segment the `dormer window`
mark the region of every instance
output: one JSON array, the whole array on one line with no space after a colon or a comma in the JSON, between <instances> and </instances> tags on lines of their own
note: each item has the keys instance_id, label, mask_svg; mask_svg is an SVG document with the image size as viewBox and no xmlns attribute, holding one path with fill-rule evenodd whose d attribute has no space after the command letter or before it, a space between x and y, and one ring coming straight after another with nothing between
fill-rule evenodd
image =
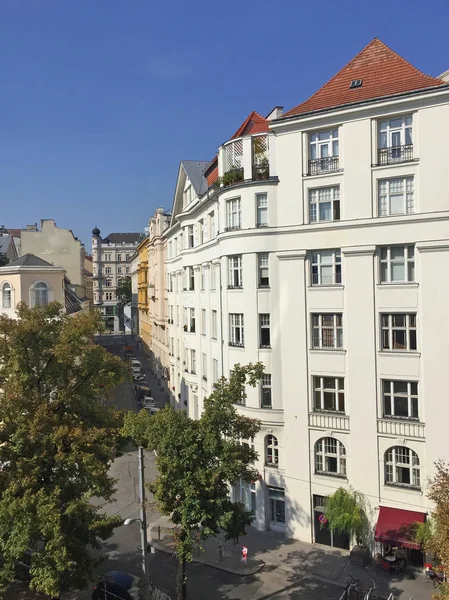
<instances>
[{"instance_id":1,"label":"dormer window","mask_svg":"<svg viewBox=\"0 0 449 600\"><path fill-rule=\"evenodd\" d=\"M362 87L363 79L355 79L353 80L352 80L349 87L350 89L354 89Z\"/></svg>"}]
</instances>

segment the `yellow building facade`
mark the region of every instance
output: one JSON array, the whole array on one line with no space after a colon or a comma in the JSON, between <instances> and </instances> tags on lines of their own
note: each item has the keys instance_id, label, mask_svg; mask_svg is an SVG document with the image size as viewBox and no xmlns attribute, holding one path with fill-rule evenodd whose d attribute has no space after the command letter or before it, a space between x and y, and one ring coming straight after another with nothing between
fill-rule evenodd
<instances>
[{"instance_id":1,"label":"yellow building facade","mask_svg":"<svg viewBox=\"0 0 449 600\"><path fill-rule=\"evenodd\" d=\"M148 274L149 250L149 239L145 238L139 245L136 250L139 256L139 264L137 268L138 301L139 323L139 335L146 351L149 352L151 347L152 335L152 329L149 315Z\"/></svg>"}]
</instances>

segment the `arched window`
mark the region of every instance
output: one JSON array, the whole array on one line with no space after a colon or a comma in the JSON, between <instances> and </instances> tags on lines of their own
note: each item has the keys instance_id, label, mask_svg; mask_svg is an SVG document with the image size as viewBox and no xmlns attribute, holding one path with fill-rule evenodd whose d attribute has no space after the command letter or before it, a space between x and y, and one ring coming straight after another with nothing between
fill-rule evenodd
<instances>
[{"instance_id":1,"label":"arched window","mask_svg":"<svg viewBox=\"0 0 449 600\"><path fill-rule=\"evenodd\" d=\"M46 306L48 303L48 285L44 282L39 282L34 285L34 306Z\"/></svg>"},{"instance_id":2,"label":"arched window","mask_svg":"<svg viewBox=\"0 0 449 600\"><path fill-rule=\"evenodd\" d=\"M1 294L2 308L6 309L11 308L12 304L12 288L10 283L6 282L3 282L1 290Z\"/></svg>"},{"instance_id":3,"label":"arched window","mask_svg":"<svg viewBox=\"0 0 449 600\"><path fill-rule=\"evenodd\" d=\"M408 486L420 488L420 465L418 455L412 450L406 447L400 446L396 446L388 449L385 454L385 483L388 485Z\"/></svg>"},{"instance_id":4,"label":"arched window","mask_svg":"<svg viewBox=\"0 0 449 600\"><path fill-rule=\"evenodd\" d=\"M276 467L278 466L279 460L278 442L277 438L273 435L267 435L265 439L265 461L266 465Z\"/></svg>"},{"instance_id":5,"label":"arched window","mask_svg":"<svg viewBox=\"0 0 449 600\"><path fill-rule=\"evenodd\" d=\"M315 445L315 472L341 476L346 476L346 453L344 445L338 440L330 437L318 439Z\"/></svg>"}]
</instances>

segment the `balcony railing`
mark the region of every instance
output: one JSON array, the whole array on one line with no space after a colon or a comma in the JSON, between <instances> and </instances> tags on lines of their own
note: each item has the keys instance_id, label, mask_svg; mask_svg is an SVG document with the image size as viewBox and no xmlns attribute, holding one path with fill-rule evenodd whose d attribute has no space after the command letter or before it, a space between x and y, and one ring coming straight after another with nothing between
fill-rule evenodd
<instances>
[{"instance_id":1,"label":"balcony railing","mask_svg":"<svg viewBox=\"0 0 449 600\"><path fill-rule=\"evenodd\" d=\"M339 156L334 156L332 157L326 157L322 158L312 159L308 161L308 175L316 175L326 173L339 171Z\"/></svg>"},{"instance_id":2,"label":"balcony railing","mask_svg":"<svg viewBox=\"0 0 449 600\"><path fill-rule=\"evenodd\" d=\"M382 148L378 149L378 161L377 166L388 165L394 164L401 163L413 160L413 145L412 144L408 145L404 145L386 148Z\"/></svg>"},{"instance_id":3,"label":"balcony railing","mask_svg":"<svg viewBox=\"0 0 449 600\"><path fill-rule=\"evenodd\" d=\"M334 274L330 275L321 274L317 273L312 273L312 286L318 286L341 285L341 272L336 271Z\"/></svg>"},{"instance_id":4,"label":"balcony railing","mask_svg":"<svg viewBox=\"0 0 449 600\"><path fill-rule=\"evenodd\" d=\"M270 175L269 174L269 167L268 162L267 164L257 165L253 165L252 170L252 179L255 181L261 180L265 180L269 179Z\"/></svg>"},{"instance_id":5,"label":"balcony railing","mask_svg":"<svg viewBox=\"0 0 449 600\"><path fill-rule=\"evenodd\" d=\"M389 419L387 416L382 419L378 419L377 428L379 434L385 434L400 437L410 437L424 439L425 437L425 427L423 423L415 421L405 421L397 419Z\"/></svg>"},{"instance_id":6,"label":"balcony railing","mask_svg":"<svg viewBox=\"0 0 449 600\"><path fill-rule=\"evenodd\" d=\"M227 232L241 229L241 226L239 225L235 225L233 226L229 226L224 228L224 231Z\"/></svg>"},{"instance_id":7,"label":"balcony railing","mask_svg":"<svg viewBox=\"0 0 449 600\"><path fill-rule=\"evenodd\" d=\"M337 430L349 431L350 427L349 421L349 417L343 414L339 414L325 413L313 412L315 413L309 413L309 427L316 427L324 429Z\"/></svg>"},{"instance_id":8,"label":"balcony railing","mask_svg":"<svg viewBox=\"0 0 449 600\"><path fill-rule=\"evenodd\" d=\"M240 168L235 168L231 169L224 173L220 180L222 185L225 187L237 184L244 181L244 171L243 167L238 167Z\"/></svg>"},{"instance_id":9,"label":"balcony railing","mask_svg":"<svg viewBox=\"0 0 449 600\"><path fill-rule=\"evenodd\" d=\"M234 347L244 347L244 343L243 342L239 342L229 341L229 346Z\"/></svg>"}]
</instances>

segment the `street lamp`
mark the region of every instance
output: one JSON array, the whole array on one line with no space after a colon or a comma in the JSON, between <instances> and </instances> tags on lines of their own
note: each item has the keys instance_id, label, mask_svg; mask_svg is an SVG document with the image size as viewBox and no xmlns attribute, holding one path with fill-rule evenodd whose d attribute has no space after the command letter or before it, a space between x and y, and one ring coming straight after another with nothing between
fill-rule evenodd
<instances>
[{"instance_id":1,"label":"street lamp","mask_svg":"<svg viewBox=\"0 0 449 600\"><path fill-rule=\"evenodd\" d=\"M140 518L128 518L124 521L124 525L130 525L136 522L140 522L141 526L141 544L142 560L143 582L143 600L150 600L150 579L149 558L149 554L147 550L147 528L145 504L144 468L144 459L143 448L139 446L139 469L140 501Z\"/></svg>"}]
</instances>

